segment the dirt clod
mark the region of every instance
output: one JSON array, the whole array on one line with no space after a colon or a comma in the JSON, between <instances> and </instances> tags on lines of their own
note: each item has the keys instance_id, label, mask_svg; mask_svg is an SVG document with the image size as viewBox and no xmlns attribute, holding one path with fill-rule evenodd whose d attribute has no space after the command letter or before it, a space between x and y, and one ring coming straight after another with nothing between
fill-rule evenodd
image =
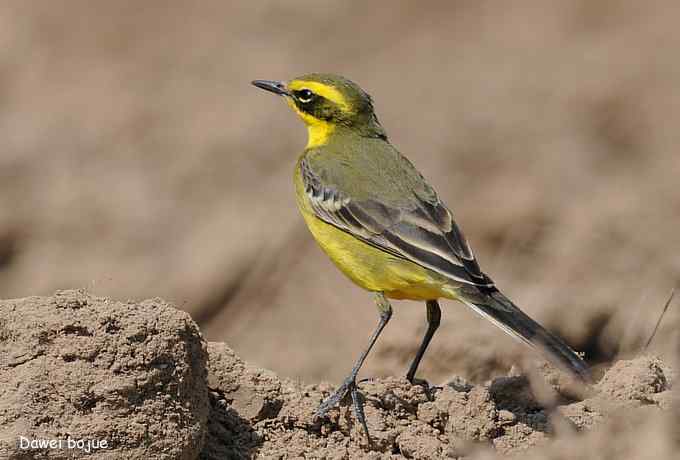
<instances>
[{"instance_id":1,"label":"dirt clod","mask_svg":"<svg viewBox=\"0 0 680 460\"><path fill-rule=\"evenodd\" d=\"M627 361L619 361L608 371L598 385L601 392L617 400L635 400L648 403L655 403L654 396L670 388L663 370L661 361L654 358L646 358Z\"/></svg>"},{"instance_id":2,"label":"dirt clod","mask_svg":"<svg viewBox=\"0 0 680 460\"><path fill-rule=\"evenodd\" d=\"M51 448L26 450L21 448L20 437L31 440L61 440L63 448L69 440L106 441L107 447L95 452L95 457L137 459L147 458L194 459L202 447L208 411L208 394L205 382L207 353L198 328L189 316L159 299L125 303L92 296L82 291L61 291L52 296L0 301L0 320L4 332L0 341L0 458L16 459L29 458L61 459L87 455L82 449Z\"/></svg>"}]
</instances>

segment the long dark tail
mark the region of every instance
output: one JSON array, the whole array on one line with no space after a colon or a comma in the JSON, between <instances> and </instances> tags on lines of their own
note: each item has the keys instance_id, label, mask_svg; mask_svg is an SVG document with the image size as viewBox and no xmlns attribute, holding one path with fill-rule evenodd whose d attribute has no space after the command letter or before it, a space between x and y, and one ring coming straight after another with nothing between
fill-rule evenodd
<instances>
[{"instance_id":1,"label":"long dark tail","mask_svg":"<svg viewBox=\"0 0 680 460\"><path fill-rule=\"evenodd\" d=\"M522 311L499 291L495 290L490 292L476 293L461 300L479 314L488 319L508 334L541 351L549 359L561 368L569 372L585 382L591 382L591 376L588 366L562 339L548 331Z\"/></svg>"}]
</instances>

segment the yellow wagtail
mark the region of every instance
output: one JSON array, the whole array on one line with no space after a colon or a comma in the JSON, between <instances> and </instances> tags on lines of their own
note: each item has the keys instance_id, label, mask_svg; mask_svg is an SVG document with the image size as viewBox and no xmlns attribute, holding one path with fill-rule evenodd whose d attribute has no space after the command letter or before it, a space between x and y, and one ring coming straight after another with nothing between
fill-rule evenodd
<instances>
[{"instance_id":1,"label":"yellow wagtail","mask_svg":"<svg viewBox=\"0 0 680 460\"><path fill-rule=\"evenodd\" d=\"M255 86L282 96L308 127L308 142L297 162L294 178L298 206L310 231L320 246L340 270L359 286L374 293L380 316L379 324L349 375L333 395L320 405L317 416L322 416L349 392L353 398L355 414L368 434L356 384L358 370L393 313L388 298L426 301L428 328L405 378L412 382L424 353L440 321L439 298L459 300L513 337L541 350L555 363L585 381L589 381L589 371L585 362L559 338L542 327L523 312L498 290L491 279L481 270L469 245L448 209L414 166L389 143L385 131L375 115L371 97L352 81L337 75L313 73L286 82L254 80Z\"/></svg>"}]
</instances>

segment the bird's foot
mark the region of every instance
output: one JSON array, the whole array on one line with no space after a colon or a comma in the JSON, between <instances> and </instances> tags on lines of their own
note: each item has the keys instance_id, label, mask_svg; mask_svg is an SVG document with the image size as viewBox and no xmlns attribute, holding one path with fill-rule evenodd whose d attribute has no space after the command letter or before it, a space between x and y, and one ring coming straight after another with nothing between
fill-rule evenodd
<instances>
[{"instance_id":1,"label":"bird's foot","mask_svg":"<svg viewBox=\"0 0 680 460\"><path fill-rule=\"evenodd\" d=\"M333 394L321 403L315 414L315 418L321 418L325 416L331 408L335 406L349 393L351 396L355 417L361 424L366 435L369 446L371 444L371 440L367 425L363 406L362 395L359 393L356 381L356 375L349 375Z\"/></svg>"},{"instance_id":2,"label":"bird's foot","mask_svg":"<svg viewBox=\"0 0 680 460\"><path fill-rule=\"evenodd\" d=\"M413 385L417 385L421 386L424 390L427 396L430 401L434 400L435 393L443 389L441 386L431 385L427 380L414 378L409 382Z\"/></svg>"}]
</instances>

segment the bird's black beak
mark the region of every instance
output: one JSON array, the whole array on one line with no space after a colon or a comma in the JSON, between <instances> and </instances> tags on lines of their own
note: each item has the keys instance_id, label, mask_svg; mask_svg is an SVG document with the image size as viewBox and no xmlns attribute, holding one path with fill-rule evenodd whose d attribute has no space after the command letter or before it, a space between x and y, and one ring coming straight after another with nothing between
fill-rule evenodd
<instances>
[{"instance_id":1,"label":"bird's black beak","mask_svg":"<svg viewBox=\"0 0 680 460\"><path fill-rule=\"evenodd\" d=\"M251 83L257 87L271 92L280 95L290 95L284 83L279 81L263 80L255 80Z\"/></svg>"}]
</instances>

